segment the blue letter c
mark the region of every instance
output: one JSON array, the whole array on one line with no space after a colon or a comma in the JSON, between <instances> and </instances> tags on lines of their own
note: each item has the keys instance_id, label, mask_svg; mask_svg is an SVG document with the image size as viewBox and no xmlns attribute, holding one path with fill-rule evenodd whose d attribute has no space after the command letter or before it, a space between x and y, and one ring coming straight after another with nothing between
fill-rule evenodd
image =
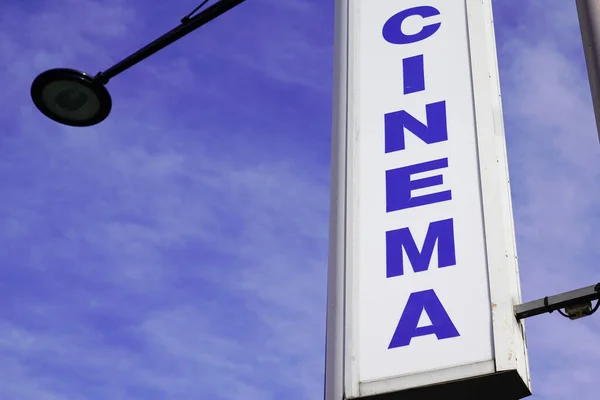
<instances>
[{"instance_id":1,"label":"blue letter c","mask_svg":"<svg viewBox=\"0 0 600 400\"><path fill-rule=\"evenodd\" d=\"M407 17L418 15L424 18L440 15L440 12L435 8L431 6L419 6L404 10L390 17L384 25L382 33L385 40L390 43L395 44L407 44L417 42L425 39L433 35L440 27L442 23L437 23L425 26L417 33L411 35L407 35L402 32L402 24Z\"/></svg>"}]
</instances>

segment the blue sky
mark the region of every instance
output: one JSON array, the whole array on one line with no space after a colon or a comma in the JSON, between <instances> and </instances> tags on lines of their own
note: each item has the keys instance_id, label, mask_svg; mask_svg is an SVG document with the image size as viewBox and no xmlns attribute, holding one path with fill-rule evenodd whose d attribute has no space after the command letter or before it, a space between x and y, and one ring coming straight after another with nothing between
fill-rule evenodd
<instances>
[{"instance_id":1,"label":"blue sky","mask_svg":"<svg viewBox=\"0 0 600 400\"><path fill-rule=\"evenodd\" d=\"M34 109L29 97L30 80L48 67L73 67L95 74L176 25L181 17L198 5L192 0L161 2L113 0L11 0L0 4L0 73L5 93L0 99L0 371L0 399L72 400L169 399L322 399L328 221L333 1L301 0L251 0L109 82L114 111L104 123L91 128L67 128L45 119ZM496 27L524 301L600 282L600 245L600 147L596 133L574 2L557 0L495 0ZM527 321L534 396L536 400L589 399L597 397L597 377L600 360L600 318L594 317L572 322L554 313Z\"/></svg>"}]
</instances>

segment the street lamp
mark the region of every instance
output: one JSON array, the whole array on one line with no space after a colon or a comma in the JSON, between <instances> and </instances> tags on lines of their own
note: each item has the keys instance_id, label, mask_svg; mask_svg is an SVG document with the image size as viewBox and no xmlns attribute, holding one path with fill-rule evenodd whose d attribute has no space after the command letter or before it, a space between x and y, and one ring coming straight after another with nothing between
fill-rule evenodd
<instances>
[{"instance_id":1,"label":"street lamp","mask_svg":"<svg viewBox=\"0 0 600 400\"><path fill-rule=\"evenodd\" d=\"M110 113L112 106L111 96L105 86L109 80L167 46L245 1L246 0L220 0L195 15L194 14L209 1L205 0L187 16L182 18L180 24L155 40L104 71L98 73L93 77L83 72L71 69L63 68L50 69L42 73L35 78L31 87L31 97L37 108L47 117L62 124L81 127L94 125L104 120Z\"/></svg>"}]
</instances>

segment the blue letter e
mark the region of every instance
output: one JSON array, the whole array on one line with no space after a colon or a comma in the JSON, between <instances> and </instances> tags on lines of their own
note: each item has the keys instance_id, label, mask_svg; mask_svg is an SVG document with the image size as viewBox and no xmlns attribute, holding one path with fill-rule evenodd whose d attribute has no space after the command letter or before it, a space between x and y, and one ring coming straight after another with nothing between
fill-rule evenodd
<instances>
[{"instance_id":1,"label":"blue letter e","mask_svg":"<svg viewBox=\"0 0 600 400\"><path fill-rule=\"evenodd\" d=\"M412 293L409 298L388 348L389 349L406 346L410 344L412 338L420 336L435 334L438 340L461 336L458 332L444 308L434 291L431 289L419 292ZM418 323L424 310L432 323L428 326L418 327Z\"/></svg>"}]
</instances>

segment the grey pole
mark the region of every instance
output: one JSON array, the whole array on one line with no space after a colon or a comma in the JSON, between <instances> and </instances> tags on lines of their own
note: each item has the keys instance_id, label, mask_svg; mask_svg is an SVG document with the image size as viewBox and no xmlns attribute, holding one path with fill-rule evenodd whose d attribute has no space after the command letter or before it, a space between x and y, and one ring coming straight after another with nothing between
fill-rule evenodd
<instances>
[{"instance_id":1,"label":"grey pole","mask_svg":"<svg viewBox=\"0 0 600 400\"><path fill-rule=\"evenodd\" d=\"M345 321L344 317L345 297L345 265L346 239L345 234L346 204L347 122L348 46L349 42L348 31L349 9L349 0L335 0L335 25L333 110L331 180L330 244L327 301L326 354L324 400L344 400L344 363Z\"/></svg>"},{"instance_id":2,"label":"grey pole","mask_svg":"<svg viewBox=\"0 0 600 400\"><path fill-rule=\"evenodd\" d=\"M582 39L588 74L595 117L599 140L600 140L600 0L576 0L577 9Z\"/></svg>"}]
</instances>

